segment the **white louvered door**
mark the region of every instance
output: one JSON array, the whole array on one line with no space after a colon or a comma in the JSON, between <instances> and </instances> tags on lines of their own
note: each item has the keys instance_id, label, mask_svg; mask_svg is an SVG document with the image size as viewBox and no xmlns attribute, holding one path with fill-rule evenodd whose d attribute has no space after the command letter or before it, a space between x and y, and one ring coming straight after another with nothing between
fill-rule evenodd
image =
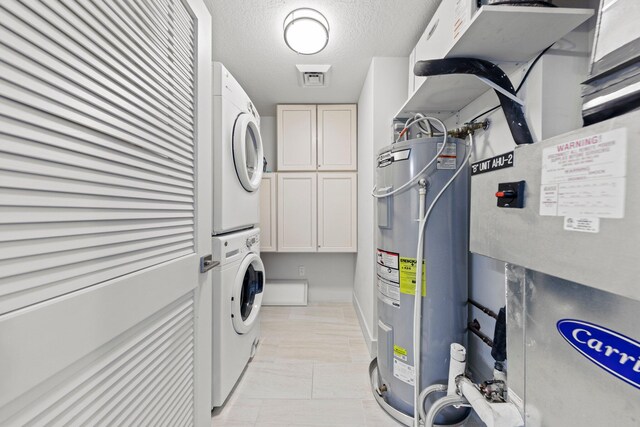
<instances>
[{"instance_id":1,"label":"white louvered door","mask_svg":"<svg viewBox=\"0 0 640 427\"><path fill-rule=\"evenodd\" d=\"M204 425L210 423L211 286L209 273L199 274L199 257L210 253L211 207L211 18L202 0L0 0L0 425Z\"/></svg>"}]
</instances>

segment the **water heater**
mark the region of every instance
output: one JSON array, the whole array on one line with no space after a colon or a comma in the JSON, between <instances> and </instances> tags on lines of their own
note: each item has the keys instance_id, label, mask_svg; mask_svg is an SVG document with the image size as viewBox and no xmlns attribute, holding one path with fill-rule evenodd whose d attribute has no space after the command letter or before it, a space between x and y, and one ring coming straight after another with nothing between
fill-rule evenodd
<instances>
[{"instance_id":1,"label":"water heater","mask_svg":"<svg viewBox=\"0 0 640 427\"><path fill-rule=\"evenodd\" d=\"M376 194L392 194L377 199L376 273L378 320L378 390L386 404L408 417L413 416L415 375L413 351L413 319L416 284L416 257L418 241L418 219L420 214L418 181L400 191L393 192L419 173L439 152L438 160L421 176L427 181L426 208L430 206L436 196L452 177L465 158L465 144L463 140L449 138L443 148L443 137L414 139L390 145L380 151L377 158L376 181ZM450 344L454 342L465 344L468 271L469 176L467 168L465 168L437 201L428 219L424 237L424 244L420 388L436 383L447 383ZM467 415L465 409L451 409L441 412L437 424L451 424L461 422ZM432 402L427 401L426 410Z\"/></svg>"}]
</instances>

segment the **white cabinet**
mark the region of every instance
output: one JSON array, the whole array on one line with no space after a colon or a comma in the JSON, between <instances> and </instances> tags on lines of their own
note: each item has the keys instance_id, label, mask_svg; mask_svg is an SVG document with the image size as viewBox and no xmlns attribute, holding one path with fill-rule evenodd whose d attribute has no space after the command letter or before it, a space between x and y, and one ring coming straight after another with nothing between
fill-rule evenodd
<instances>
[{"instance_id":1,"label":"white cabinet","mask_svg":"<svg viewBox=\"0 0 640 427\"><path fill-rule=\"evenodd\" d=\"M318 137L318 144L317 148L318 158L318 171L355 171L357 168L357 117L356 106L353 104L345 104L343 105L318 105L317 108L318 125L317 129Z\"/></svg>"},{"instance_id":2,"label":"white cabinet","mask_svg":"<svg viewBox=\"0 0 640 427\"><path fill-rule=\"evenodd\" d=\"M357 167L357 113L355 104L339 104L335 105L277 105L277 171L355 171Z\"/></svg>"},{"instance_id":3,"label":"white cabinet","mask_svg":"<svg viewBox=\"0 0 640 427\"><path fill-rule=\"evenodd\" d=\"M278 239L277 243L278 251L283 252L316 252L317 245L317 173L299 173L277 173L278 184L277 189L278 210L277 233Z\"/></svg>"},{"instance_id":4,"label":"white cabinet","mask_svg":"<svg viewBox=\"0 0 640 427\"><path fill-rule=\"evenodd\" d=\"M357 174L353 172L338 172L304 173L277 173L277 198L278 202L277 239L278 252L357 252Z\"/></svg>"},{"instance_id":5,"label":"white cabinet","mask_svg":"<svg viewBox=\"0 0 640 427\"><path fill-rule=\"evenodd\" d=\"M317 167L316 134L316 105L277 105L277 167L278 171L315 171Z\"/></svg>"},{"instance_id":6,"label":"white cabinet","mask_svg":"<svg viewBox=\"0 0 640 427\"><path fill-rule=\"evenodd\" d=\"M276 211L277 200L276 195L276 173L264 173L260 188L260 213L261 243L260 248L261 252L272 252L277 250L276 239L277 222Z\"/></svg>"},{"instance_id":7,"label":"white cabinet","mask_svg":"<svg viewBox=\"0 0 640 427\"><path fill-rule=\"evenodd\" d=\"M357 173L349 173L329 172L327 173L318 173L318 252L357 252Z\"/></svg>"},{"instance_id":8,"label":"white cabinet","mask_svg":"<svg viewBox=\"0 0 640 427\"><path fill-rule=\"evenodd\" d=\"M355 104L333 104L329 105L277 105L277 175L277 188L268 189L264 184L261 196L261 209L262 245L264 251L275 250L282 252L356 252L357 214L357 111ZM276 213L272 212L272 207L266 198L277 199ZM274 214L277 219L277 226L272 225Z\"/></svg>"}]
</instances>

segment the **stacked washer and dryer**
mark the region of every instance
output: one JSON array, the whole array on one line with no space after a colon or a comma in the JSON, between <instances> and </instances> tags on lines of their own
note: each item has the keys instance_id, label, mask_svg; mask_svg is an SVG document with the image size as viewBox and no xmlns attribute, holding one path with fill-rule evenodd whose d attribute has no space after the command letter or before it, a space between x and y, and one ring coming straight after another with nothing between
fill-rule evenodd
<instances>
[{"instance_id":1,"label":"stacked washer and dryer","mask_svg":"<svg viewBox=\"0 0 640 427\"><path fill-rule=\"evenodd\" d=\"M246 93L225 67L221 63L213 62L214 81L213 154L213 224L212 241L213 261L219 264L213 269L212 364L212 408L222 406L256 349L260 332L259 315L265 281L264 267L259 254L260 245L259 212L259 196L258 192L262 177L263 150L259 127L260 117Z\"/></svg>"}]
</instances>

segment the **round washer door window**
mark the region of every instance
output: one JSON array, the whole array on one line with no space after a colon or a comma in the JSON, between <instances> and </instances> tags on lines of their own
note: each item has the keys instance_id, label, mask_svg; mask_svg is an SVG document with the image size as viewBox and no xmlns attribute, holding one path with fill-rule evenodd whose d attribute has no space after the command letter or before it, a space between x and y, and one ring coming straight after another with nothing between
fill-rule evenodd
<instances>
[{"instance_id":1,"label":"round washer door window","mask_svg":"<svg viewBox=\"0 0 640 427\"><path fill-rule=\"evenodd\" d=\"M233 132L233 154L235 167L238 178L244 189L249 192L254 192L259 188L263 173L263 147L258 125L253 115L246 113L241 113L236 119Z\"/></svg>"},{"instance_id":2,"label":"round washer door window","mask_svg":"<svg viewBox=\"0 0 640 427\"><path fill-rule=\"evenodd\" d=\"M262 304L263 292L265 282L264 267L260 257L255 253L249 253L241 263L236 276L234 285L231 311L234 328L238 333L243 334L249 332L257 320L260 309Z\"/></svg>"}]
</instances>

